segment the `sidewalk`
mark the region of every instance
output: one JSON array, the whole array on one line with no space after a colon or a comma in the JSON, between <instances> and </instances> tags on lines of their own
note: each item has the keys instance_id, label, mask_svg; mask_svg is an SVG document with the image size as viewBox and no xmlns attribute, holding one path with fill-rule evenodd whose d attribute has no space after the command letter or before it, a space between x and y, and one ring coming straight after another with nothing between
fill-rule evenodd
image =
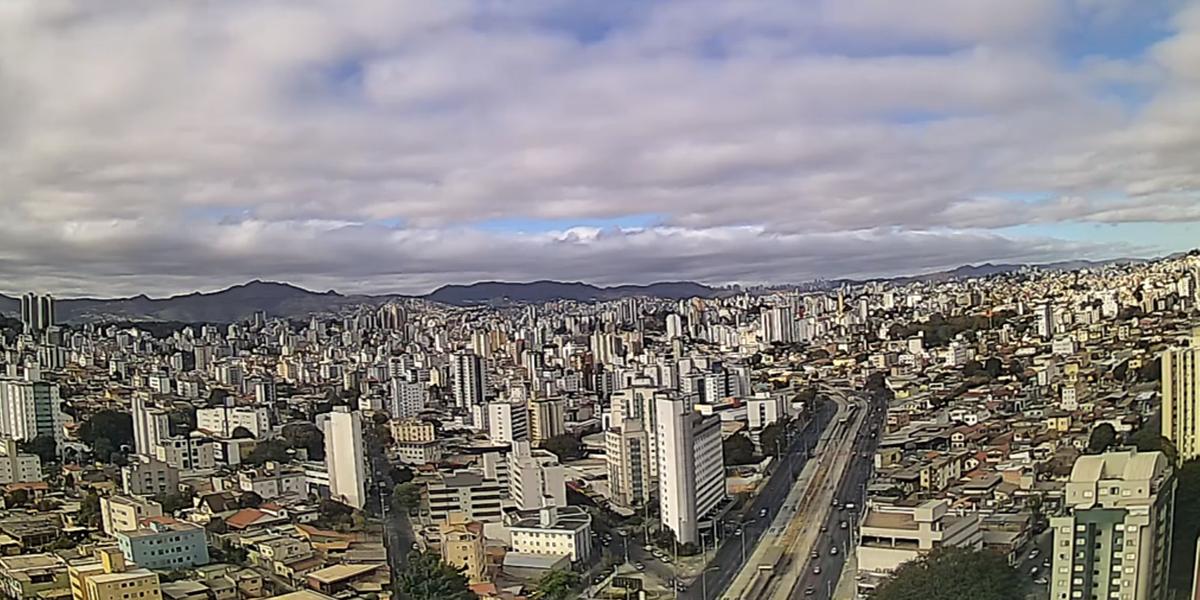
<instances>
[{"instance_id":1,"label":"sidewalk","mask_svg":"<svg viewBox=\"0 0 1200 600\"><path fill-rule=\"evenodd\" d=\"M857 600L856 592L857 584L856 580L857 570L857 554L853 552L848 555L843 567L838 583L833 595L833 600Z\"/></svg>"}]
</instances>

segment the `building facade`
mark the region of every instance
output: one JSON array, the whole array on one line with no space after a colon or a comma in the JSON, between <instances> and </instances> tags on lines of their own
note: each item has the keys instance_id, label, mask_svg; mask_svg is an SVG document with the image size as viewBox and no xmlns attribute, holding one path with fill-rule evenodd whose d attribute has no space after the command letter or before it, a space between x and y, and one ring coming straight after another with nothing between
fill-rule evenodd
<instances>
[{"instance_id":1,"label":"building facade","mask_svg":"<svg viewBox=\"0 0 1200 600\"><path fill-rule=\"evenodd\" d=\"M1200 327L1192 331L1190 345L1173 348L1164 351L1161 357L1162 414L1162 435L1173 442L1179 453L1179 460L1186 461L1200 457Z\"/></svg>"},{"instance_id":2,"label":"building facade","mask_svg":"<svg viewBox=\"0 0 1200 600\"><path fill-rule=\"evenodd\" d=\"M699 525L725 497L724 468L720 418L715 416L705 417L694 411L687 400L663 397L657 400L658 485L660 514L663 525L672 531L681 544L699 544Z\"/></svg>"}]
</instances>

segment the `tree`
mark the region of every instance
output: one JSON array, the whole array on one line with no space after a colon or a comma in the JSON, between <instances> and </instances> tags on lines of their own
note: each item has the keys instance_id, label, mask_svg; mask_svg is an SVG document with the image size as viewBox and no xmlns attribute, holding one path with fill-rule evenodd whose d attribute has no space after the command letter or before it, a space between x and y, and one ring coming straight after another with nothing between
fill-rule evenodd
<instances>
[{"instance_id":1,"label":"tree","mask_svg":"<svg viewBox=\"0 0 1200 600\"><path fill-rule=\"evenodd\" d=\"M1178 465L1178 451L1172 442L1161 435L1161 415L1156 415L1145 422L1130 438L1130 443L1136 447L1139 452L1161 451L1165 454L1172 465Z\"/></svg>"},{"instance_id":2,"label":"tree","mask_svg":"<svg viewBox=\"0 0 1200 600\"><path fill-rule=\"evenodd\" d=\"M251 491L246 491L238 499L239 506L243 508L258 508L263 502L263 498L255 492Z\"/></svg>"},{"instance_id":3,"label":"tree","mask_svg":"<svg viewBox=\"0 0 1200 600\"><path fill-rule=\"evenodd\" d=\"M782 451L786 450L786 441L787 425L783 420L772 423L764 428L760 435L760 443L763 454L768 456L779 457Z\"/></svg>"},{"instance_id":4,"label":"tree","mask_svg":"<svg viewBox=\"0 0 1200 600\"><path fill-rule=\"evenodd\" d=\"M565 600L574 597L574 588L579 584L580 576L572 571L552 570L540 579L536 586L535 591L532 597L536 600Z\"/></svg>"},{"instance_id":5,"label":"tree","mask_svg":"<svg viewBox=\"0 0 1200 600\"><path fill-rule=\"evenodd\" d=\"M734 466L750 464L756 462L753 442L743 433L739 432L731 436L723 442L723 451L725 464Z\"/></svg>"},{"instance_id":6,"label":"tree","mask_svg":"<svg viewBox=\"0 0 1200 600\"><path fill-rule=\"evenodd\" d=\"M411 482L407 482L398 484L394 487L391 500L393 509L400 513L407 514L414 509L420 506L421 498L421 490L419 485Z\"/></svg>"},{"instance_id":7,"label":"tree","mask_svg":"<svg viewBox=\"0 0 1200 600\"><path fill-rule=\"evenodd\" d=\"M237 426L230 432L230 438L235 440L246 439L254 439L256 435L244 426Z\"/></svg>"},{"instance_id":8,"label":"tree","mask_svg":"<svg viewBox=\"0 0 1200 600\"><path fill-rule=\"evenodd\" d=\"M986 360L983 365L983 369L988 375L990 377L994 379L1000 376L1003 371L1003 364L997 357L991 357Z\"/></svg>"},{"instance_id":9,"label":"tree","mask_svg":"<svg viewBox=\"0 0 1200 600\"><path fill-rule=\"evenodd\" d=\"M244 462L253 466L260 466L268 462L287 462L291 457L288 453L288 448L286 444L279 440L266 440L254 445L256 446Z\"/></svg>"},{"instance_id":10,"label":"tree","mask_svg":"<svg viewBox=\"0 0 1200 600\"><path fill-rule=\"evenodd\" d=\"M1024 583L1018 573L1009 565L1003 556L990 552L977 552L956 548L944 548L918 559L904 564L870 596L872 600L959 600L967 598L974 600L1022 600L1024 596Z\"/></svg>"},{"instance_id":11,"label":"tree","mask_svg":"<svg viewBox=\"0 0 1200 600\"><path fill-rule=\"evenodd\" d=\"M469 589L467 578L459 571L443 562L438 554L427 552L413 552L402 570L397 574L396 583L400 600L477 600L476 594Z\"/></svg>"},{"instance_id":12,"label":"tree","mask_svg":"<svg viewBox=\"0 0 1200 600\"><path fill-rule=\"evenodd\" d=\"M549 439L545 442L544 447L547 451L551 452L558 456L559 460L563 462L581 457L582 453L582 445L580 439L570 434L563 434Z\"/></svg>"},{"instance_id":13,"label":"tree","mask_svg":"<svg viewBox=\"0 0 1200 600\"><path fill-rule=\"evenodd\" d=\"M88 527L98 527L101 521L100 506L100 497L95 493L89 493L81 500L80 510L78 514L78 522L82 525Z\"/></svg>"},{"instance_id":14,"label":"tree","mask_svg":"<svg viewBox=\"0 0 1200 600\"><path fill-rule=\"evenodd\" d=\"M79 438L86 443L93 446L98 439L107 438L114 448L133 445L134 441L132 418L130 414L109 410L102 410L92 415L81 423L79 430Z\"/></svg>"},{"instance_id":15,"label":"tree","mask_svg":"<svg viewBox=\"0 0 1200 600\"><path fill-rule=\"evenodd\" d=\"M172 514L179 510L193 507L193 502L194 492L189 488L184 492L178 492L167 494L161 494L155 497L155 501L162 505L162 508L165 514Z\"/></svg>"},{"instance_id":16,"label":"tree","mask_svg":"<svg viewBox=\"0 0 1200 600\"><path fill-rule=\"evenodd\" d=\"M978 360L971 360L966 363L963 368L963 375L966 377L971 377L983 373L983 366Z\"/></svg>"},{"instance_id":17,"label":"tree","mask_svg":"<svg viewBox=\"0 0 1200 600\"><path fill-rule=\"evenodd\" d=\"M28 491L21 489L16 489L9 493L6 499L7 506L26 506L30 500Z\"/></svg>"},{"instance_id":18,"label":"tree","mask_svg":"<svg viewBox=\"0 0 1200 600\"><path fill-rule=\"evenodd\" d=\"M1105 451L1115 443L1116 439L1116 432L1114 427L1109 423L1101 423L1091 430L1087 447L1087 454L1099 454Z\"/></svg>"},{"instance_id":19,"label":"tree","mask_svg":"<svg viewBox=\"0 0 1200 600\"><path fill-rule=\"evenodd\" d=\"M111 440L106 437L99 437L91 444L93 456L97 461L105 463L111 462L115 449Z\"/></svg>"},{"instance_id":20,"label":"tree","mask_svg":"<svg viewBox=\"0 0 1200 600\"><path fill-rule=\"evenodd\" d=\"M319 461L324 459L324 436L322 431L313 423L306 421L298 421L285 425L281 431L281 435L290 448L307 450L310 459Z\"/></svg>"},{"instance_id":21,"label":"tree","mask_svg":"<svg viewBox=\"0 0 1200 600\"><path fill-rule=\"evenodd\" d=\"M44 434L40 434L22 445L22 451L37 455L43 464L56 462L57 458L57 446L53 436Z\"/></svg>"}]
</instances>

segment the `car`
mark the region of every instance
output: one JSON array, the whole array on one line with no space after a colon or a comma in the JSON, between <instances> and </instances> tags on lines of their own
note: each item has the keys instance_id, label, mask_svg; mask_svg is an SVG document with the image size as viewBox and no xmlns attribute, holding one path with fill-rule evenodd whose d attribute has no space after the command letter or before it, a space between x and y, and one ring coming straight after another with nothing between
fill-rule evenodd
<instances>
[{"instance_id":1,"label":"car","mask_svg":"<svg viewBox=\"0 0 1200 600\"><path fill-rule=\"evenodd\" d=\"M828 531L828 526L824 524L822 524L820 528L820 532L824 533Z\"/></svg>"},{"instance_id":2,"label":"car","mask_svg":"<svg viewBox=\"0 0 1200 600\"><path fill-rule=\"evenodd\" d=\"M1040 554L1040 549L1034 548L1030 553L1028 557L1028 560L1035 560Z\"/></svg>"},{"instance_id":3,"label":"car","mask_svg":"<svg viewBox=\"0 0 1200 600\"><path fill-rule=\"evenodd\" d=\"M1047 578L1043 577L1038 578L1034 580L1035 585L1040 585L1040 586L1049 584Z\"/></svg>"},{"instance_id":4,"label":"car","mask_svg":"<svg viewBox=\"0 0 1200 600\"><path fill-rule=\"evenodd\" d=\"M855 503L851 502L847 502L844 506L844 510L849 511L854 511L856 507Z\"/></svg>"},{"instance_id":5,"label":"car","mask_svg":"<svg viewBox=\"0 0 1200 600\"><path fill-rule=\"evenodd\" d=\"M818 551L813 551L811 554L810 558L814 560L818 560L820 557L820 555Z\"/></svg>"},{"instance_id":6,"label":"car","mask_svg":"<svg viewBox=\"0 0 1200 600\"><path fill-rule=\"evenodd\" d=\"M655 547L651 545L647 544L642 547L644 551L653 553L655 551Z\"/></svg>"},{"instance_id":7,"label":"car","mask_svg":"<svg viewBox=\"0 0 1200 600\"><path fill-rule=\"evenodd\" d=\"M1037 566L1031 568L1029 573L1030 573L1031 578L1036 578L1038 574L1040 571L1039 567L1035 567Z\"/></svg>"},{"instance_id":8,"label":"car","mask_svg":"<svg viewBox=\"0 0 1200 600\"><path fill-rule=\"evenodd\" d=\"M820 575L821 573L821 568L818 564L818 566L814 566L813 571L812 571L814 575Z\"/></svg>"},{"instance_id":9,"label":"car","mask_svg":"<svg viewBox=\"0 0 1200 600\"><path fill-rule=\"evenodd\" d=\"M838 549L835 545L835 547L832 547L830 551L830 554L836 556L838 553Z\"/></svg>"},{"instance_id":10,"label":"car","mask_svg":"<svg viewBox=\"0 0 1200 600\"><path fill-rule=\"evenodd\" d=\"M759 517L765 517L768 513L769 512L768 508L765 508L765 507L760 509L759 513Z\"/></svg>"},{"instance_id":11,"label":"car","mask_svg":"<svg viewBox=\"0 0 1200 600\"><path fill-rule=\"evenodd\" d=\"M644 571L646 567L645 567L644 563L638 562L634 564L634 568L638 571Z\"/></svg>"},{"instance_id":12,"label":"car","mask_svg":"<svg viewBox=\"0 0 1200 600\"><path fill-rule=\"evenodd\" d=\"M682 582L677 582L675 585L675 589L680 592L683 592L687 590L686 585Z\"/></svg>"},{"instance_id":13,"label":"car","mask_svg":"<svg viewBox=\"0 0 1200 600\"><path fill-rule=\"evenodd\" d=\"M841 521L840 524L840 528L844 530L844 529L848 529L848 523L845 521Z\"/></svg>"},{"instance_id":14,"label":"car","mask_svg":"<svg viewBox=\"0 0 1200 600\"><path fill-rule=\"evenodd\" d=\"M1043 568L1047 568L1051 567L1051 558L1047 558L1043 560L1042 564Z\"/></svg>"},{"instance_id":15,"label":"car","mask_svg":"<svg viewBox=\"0 0 1200 600\"><path fill-rule=\"evenodd\" d=\"M601 544L606 547L611 545L611 540L607 539L601 539Z\"/></svg>"},{"instance_id":16,"label":"car","mask_svg":"<svg viewBox=\"0 0 1200 600\"><path fill-rule=\"evenodd\" d=\"M806 596L813 596L815 593L815 588L814 588L810 586L806 588L805 592L804 592Z\"/></svg>"},{"instance_id":17,"label":"car","mask_svg":"<svg viewBox=\"0 0 1200 600\"><path fill-rule=\"evenodd\" d=\"M836 508L840 506L840 502L838 499L834 498L832 501L832 506Z\"/></svg>"}]
</instances>

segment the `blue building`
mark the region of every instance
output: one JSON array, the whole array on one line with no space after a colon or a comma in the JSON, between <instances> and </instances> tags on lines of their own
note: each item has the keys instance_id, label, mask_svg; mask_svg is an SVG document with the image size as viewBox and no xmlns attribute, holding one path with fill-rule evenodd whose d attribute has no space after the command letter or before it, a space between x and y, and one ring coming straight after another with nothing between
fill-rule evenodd
<instances>
[{"instance_id":1,"label":"blue building","mask_svg":"<svg viewBox=\"0 0 1200 600\"><path fill-rule=\"evenodd\" d=\"M142 527L133 531L119 531L114 533L121 551L127 560L145 568L171 570L204 565L210 562L205 531L202 527L164 516L150 518L143 520Z\"/></svg>"}]
</instances>

